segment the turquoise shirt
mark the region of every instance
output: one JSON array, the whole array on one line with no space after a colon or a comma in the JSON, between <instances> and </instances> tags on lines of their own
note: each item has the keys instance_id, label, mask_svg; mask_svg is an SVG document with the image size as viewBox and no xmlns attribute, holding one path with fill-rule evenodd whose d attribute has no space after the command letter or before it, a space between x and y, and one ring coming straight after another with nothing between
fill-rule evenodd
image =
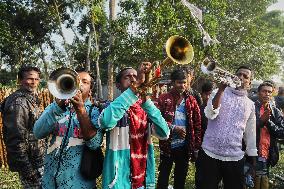
<instances>
[{"instance_id":1,"label":"turquoise shirt","mask_svg":"<svg viewBox=\"0 0 284 189\"><path fill-rule=\"evenodd\" d=\"M96 180L85 180L81 175L79 170L83 149L83 145L85 144L91 148L94 149L98 148L101 144L102 140L102 134L100 129L97 130L97 133L94 137L87 141L83 140L79 123L76 113L73 110L70 118L70 110L68 107L66 113L54 102L47 107L35 124L33 129L34 133L37 138L48 138L48 145L45 158L44 173L42 180L42 187L45 189L55 189L55 181L59 189L93 189L96 184ZM62 154L62 159L57 177L55 177L57 171L60 151L60 146L63 139L66 134L67 128L69 121L71 122L70 128L68 134L68 138ZM91 122L94 127L98 128L98 121L99 111L95 106L91 112ZM90 112L91 103L89 99L85 103L86 112Z\"/></svg>"},{"instance_id":2,"label":"turquoise shirt","mask_svg":"<svg viewBox=\"0 0 284 189\"><path fill-rule=\"evenodd\" d=\"M103 189L131 189L130 170L130 156L129 133L129 125L123 125L118 126L117 123L124 115L131 106L137 102L138 98L131 90L132 89L127 89L106 108L102 112L99 119L99 124L102 129L106 130L106 154L104 163L103 176ZM150 125L149 123L146 131L148 136L148 150L147 159L146 180L146 189L155 189L155 167L154 148L151 139L152 133L161 139L167 139L170 132L168 126L166 122L162 116L160 111L156 107L151 100L147 100L142 106L143 109L154 124ZM139 118L139 115L136 116Z\"/></svg>"}]
</instances>

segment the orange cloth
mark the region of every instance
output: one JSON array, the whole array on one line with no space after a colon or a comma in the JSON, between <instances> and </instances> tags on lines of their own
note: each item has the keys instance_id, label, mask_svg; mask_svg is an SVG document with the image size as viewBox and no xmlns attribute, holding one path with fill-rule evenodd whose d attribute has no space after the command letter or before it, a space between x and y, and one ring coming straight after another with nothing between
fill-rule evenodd
<instances>
[{"instance_id":1,"label":"orange cloth","mask_svg":"<svg viewBox=\"0 0 284 189\"><path fill-rule=\"evenodd\" d=\"M266 126L265 124L264 127L260 129L260 134L259 151L259 156L264 158L267 159L268 159L269 154L270 140L270 134L267 127ZM263 105L260 109L260 117L264 112L264 108Z\"/></svg>"}]
</instances>

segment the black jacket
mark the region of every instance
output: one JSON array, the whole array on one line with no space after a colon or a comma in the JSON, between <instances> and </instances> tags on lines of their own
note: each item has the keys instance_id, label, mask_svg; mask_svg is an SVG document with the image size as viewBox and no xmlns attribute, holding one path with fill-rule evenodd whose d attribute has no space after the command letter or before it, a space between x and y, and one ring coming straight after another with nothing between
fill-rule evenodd
<instances>
[{"instance_id":1,"label":"black jacket","mask_svg":"<svg viewBox=\"0 0 284 189\"><path fill-rule=\"evenodd\" d=\"M261 104L258 100L255 102L256 120L256 140L257 148L259 148L260 137L261 133L261 128L263 128L265 124L266 125L269 131L270 135L270 145L268 163L272 166L276 165L277 162L279 158L279 154L278 149L276 142L276 138L283 139L284 137L284 119L283 115L279 109L274 105L270 102L271 115L267 123L263 123L260 119L260 112Z\"/></svg>"},{"instance_id":2,"label":"black jacket","mask_svg":"<svg viewBox=\"0 0 284 189\"><path fill-rule=\"evenodd\" d=\"M33 126L35 121L38 117L40 112L39 104L39 100L27 91L22 89L16 91L9 96L5 99L2 105L3 127L3 135L7 153L8 164L11 171L21 172L23 174L27 175L36 173L38 168L42 167L46 144L45 140L37 140L33 134Z\"/></svg>"}]
</instances>

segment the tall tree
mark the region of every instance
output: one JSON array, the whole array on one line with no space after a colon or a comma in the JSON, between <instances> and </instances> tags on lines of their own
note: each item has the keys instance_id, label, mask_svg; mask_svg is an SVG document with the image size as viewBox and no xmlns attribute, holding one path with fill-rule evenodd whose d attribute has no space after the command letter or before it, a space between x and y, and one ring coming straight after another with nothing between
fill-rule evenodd
<instances>
[{"instance_id":1,"label":"tall tree","mask_svg":"<svg viewBox=\"0 0 284 189\"><path fill-rule=\"evenodd\" d=\"M109 40L109 49L110 53L108 54L113 54L109 57L108 62L108 86L108 100L113 100L113 85L114 81L113 76L113 69L114 67L113 62L115 61L116 55L115 51L113 51L114 41L114 36L112 31ZM109 0L109 19L111 24L114 24L114 22L116 18L116 12L115 14L116 6L116 1L114 0ZM110 29L112 28L111 26Z\"/></svg>"}]
</instances>

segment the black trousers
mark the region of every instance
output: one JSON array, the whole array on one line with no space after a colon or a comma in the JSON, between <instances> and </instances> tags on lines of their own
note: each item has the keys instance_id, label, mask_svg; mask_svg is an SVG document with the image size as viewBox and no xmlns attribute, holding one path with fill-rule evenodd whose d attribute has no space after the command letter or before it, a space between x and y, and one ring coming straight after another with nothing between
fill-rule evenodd
<instances>
[{"instance_id":1,"label":"black trousers","mask_svg":"<svg viewBox=\"0 0 284 189\"><path fill-rule=\"evenodd\" d=\"M173 164L174 163L175 163L174 174L174 189L184 189L185 181L187 175L189 164L189 156L185 147L181 147L183 148L172 149L172 153L170 157L160 154L159 177L158 175L158 178L157 189L168 189L169 179L169 178Z\"/></svg>"},{"instance_id":2,"label":"black trousers","mask_svg":"<svg viewBox=\"0 0 284 189\"><path fill-rule=\"evenodd\" d=\"M244 158L238 161L223 161L215 159L210 157L202 150L200 150L199 153L196 163L195 162L196 168L196 175L195 179L196 189L218 189L218 185L222 178L224 185L224 189L243 189L244 183Z\"/></svg>"}]
</instances>

